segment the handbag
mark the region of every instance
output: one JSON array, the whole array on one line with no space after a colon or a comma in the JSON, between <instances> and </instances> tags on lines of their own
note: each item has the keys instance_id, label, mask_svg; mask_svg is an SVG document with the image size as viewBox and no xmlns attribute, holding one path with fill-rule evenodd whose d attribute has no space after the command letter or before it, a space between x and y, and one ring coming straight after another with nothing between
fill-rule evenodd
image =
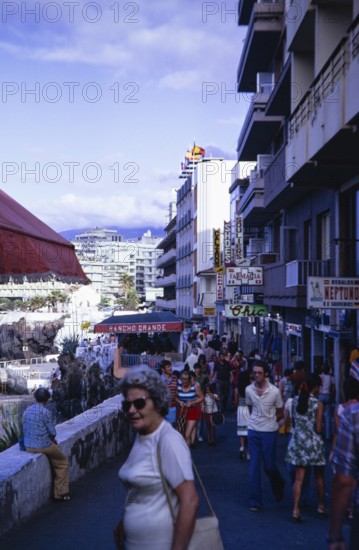
<instances>
[{"instance_id":1,"label":"handbag","mask_svg":"<svg viewBox=\"0 0 359 550\"><path fill-rule=\"evenodd\" d=\"M176 422L176 430L184 436L186 428L187 422L187 411L186 409L182 407L180 411L179 415Z\"/></svg>"},{"instance_id":2,"label":"handbag","mask_svg":"<svg viewBox=\"0 0 359 550\"><path fill-rule=\"evenodd\" d=\"M193 533L187 549L190 550L224 550L224 547L221 538L218 519L210 502L197 469L193 461L192 462L192 466L204 496L211 515L196 519ZM157 451L158 463L163 486L171 513L173 522L175 525L176 518L172 503L170 496L170 489L162 471L162 464L159 445L158 444Z\"/></svg>"},{"instance_id":3,"label":"handbag","mask_svg":"<svg viewBox=\"0 0 359 550\"><path fill-rule=\"evenodd\" d=\"M212 424L216 426L223 425L225 421L225 418L220 409L218 404L213 404L212 410L211 420ZM216 406L216 410L213 410L214 409L214 405Z\"/></svg>"},{"instance_id":4,"label":"handbag","mask_svg":"<svg viewBox=\"0 0 359 550\"><path fill-rule=\"evenodd\" d=\"M213 412L211 418L212 423L217 426L220 425L224 424L225 420L225 418L223 414L219 411L215 411L217 412Z\"/></svg>"}]
</instances>

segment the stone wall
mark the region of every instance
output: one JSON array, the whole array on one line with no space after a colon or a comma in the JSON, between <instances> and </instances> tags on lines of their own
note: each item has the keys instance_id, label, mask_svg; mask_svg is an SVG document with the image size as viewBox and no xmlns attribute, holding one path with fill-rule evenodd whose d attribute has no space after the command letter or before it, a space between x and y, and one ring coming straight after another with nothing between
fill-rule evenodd
<instances>
[{"instance_id":1,"label":"stone wall","mask_svg":"<svg viewBox=\"0 0 359 550\"><path fill-rule=\"evenodd\" d=\"M121 408L122 396L119 395L109 399L97 406L56 427L57 431L57 440L65 454L69 457L70 471L70 482L75 481L107 460L120 454L128 448L129 442L129 432ZM49 462L45 455L28 453L20 450L18 444L0 454L0 536L13 527L31 517L52 495L52 477Z\"/></svg>"}]
</instances>

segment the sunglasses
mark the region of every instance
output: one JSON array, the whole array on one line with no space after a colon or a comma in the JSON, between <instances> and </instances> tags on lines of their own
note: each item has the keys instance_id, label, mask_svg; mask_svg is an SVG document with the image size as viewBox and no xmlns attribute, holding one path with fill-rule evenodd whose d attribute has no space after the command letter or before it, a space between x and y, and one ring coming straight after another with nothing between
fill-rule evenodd
<instances>
[{"instance_id":1,"label":"sunglasses","mask_svg":"<svg viewBox=\"0 0 359 550\"><path fill-rule=\"evenodd\" d=\"M135 410L142 410L146 405L146 400L151 398L144 397L140 397L132 401L128 400L124 400L122 404L122 407L125 413L129 412L130 409L132 405L137 409Z\"/></svg>"}]
</instances>

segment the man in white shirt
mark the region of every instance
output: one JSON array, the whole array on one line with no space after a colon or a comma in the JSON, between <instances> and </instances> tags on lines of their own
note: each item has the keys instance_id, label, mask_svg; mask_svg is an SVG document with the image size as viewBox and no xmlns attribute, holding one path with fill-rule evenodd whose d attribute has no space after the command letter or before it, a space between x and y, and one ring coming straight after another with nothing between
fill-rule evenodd
<instances>
[{"instance_id":1,"label":"man in white shirt","mask_svg":"<svg viewBox=\"0 0 359 550\"><path fill-rule=\"evenodd\" d=\"M253 367L254 382L246 388L246 402L250 415L248 422L248 442L250 457L249 503L251 511L258 511L262 504L261 475L261 464L263 459L265 473L269 478L274 496L278 502L283 499L285 483L276 464L276 443L278 431L278 422L283 414L283 402L279 389L267 380L268 372L263 362L255 360Z\"/></svg>"}]
</instances>

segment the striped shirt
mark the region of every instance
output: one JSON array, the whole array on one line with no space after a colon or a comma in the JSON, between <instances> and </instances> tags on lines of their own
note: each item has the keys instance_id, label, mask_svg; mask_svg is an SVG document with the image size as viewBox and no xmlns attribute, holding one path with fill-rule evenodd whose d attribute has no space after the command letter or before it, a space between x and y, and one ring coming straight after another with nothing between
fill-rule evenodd
<instances>
[{"instance_id":1,"label":"striped shirt","mask_svg":"<svg viewBox=\"0 0 359 550\"><path fill-rule=\"evenodd\" d=\"M163 374L161 377L162 379L166 384L168 394L169 398L169 407L171 408L176 406L177 388L178 382L177 377L173 375L172 374L170 378L166 378Z\"/></svg>"},{"instance_id":2,"label":"striped shirt","mask_svg":"<svg viewBox=\"0 0 359 550\"><path fill-rule=\"evenodd\" d=\"M338 433L332 459L332 466L335 471L344 475L355 479L359 482L359 403L354 403L348 407L344 413L339 418L339 424ZM357 482L357 487L355 493L355 502L357 509L359 506L359 485Z\"/></svg>"},{"instance_id":3,"label":"striped shirt","mask_svg":"<svg viewBox=\"0 0 359 550\"><path fill-rule=\"evenodd\" d=\"M185 403L191 401L192 401L198 398L198 396L195 389L196 385L191 385L189 391L183 391L181 382L179 382L178 385L178 399L183 402Z\"/></svg>"}]
</instances>

